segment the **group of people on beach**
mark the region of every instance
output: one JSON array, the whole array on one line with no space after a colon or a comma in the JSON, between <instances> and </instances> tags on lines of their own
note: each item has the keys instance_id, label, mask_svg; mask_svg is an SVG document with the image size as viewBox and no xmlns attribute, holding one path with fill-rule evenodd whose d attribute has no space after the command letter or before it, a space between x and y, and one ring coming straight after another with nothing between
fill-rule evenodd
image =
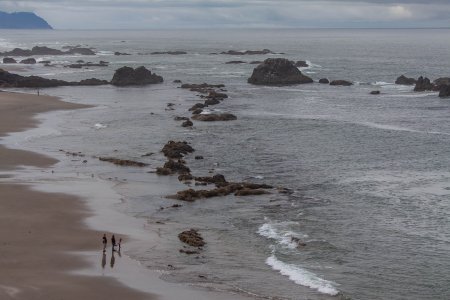
<instances>
[{"instance_id":1,"label":"group of people on beach","mask_svg":"<svg viewBox=\"0 0 450 300\"><path fill-rule=\"evenodd\" d=\"M116 244L116 241L114 233L111 238L112 250L113 252L116 251L116 246L118 246L118 252L122 251L121 250L121 244L122 240L120 237L118 244ZM102 239L103 247L103 252L106 252L107 243L107 239L106 234L104 234Z\"/></svg>"}]
</instances>

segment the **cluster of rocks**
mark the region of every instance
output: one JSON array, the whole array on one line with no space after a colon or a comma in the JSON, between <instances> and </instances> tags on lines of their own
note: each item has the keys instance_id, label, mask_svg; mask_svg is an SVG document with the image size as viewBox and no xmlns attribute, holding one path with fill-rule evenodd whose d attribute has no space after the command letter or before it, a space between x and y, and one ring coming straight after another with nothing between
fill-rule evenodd
<instances>
[{"instance_id":1,"label":"cluster of rocks","mask_svg":"<svg viewBox=\"0 0 450 300\"><path fill-rule=\"evenodd\" d=\"M53 79L49 79L37 76L23 76L11 73L0 68L0 87L16 87L23 88L21 87L34 88L42 88L64 86L87 86L111 84L117 86L144 85L159 83L164 82L162 77L152 73L144 67L140 67L136 69L128 67L123 67L116 71L111 82L94 78L82 80L79 82L70 82L62 80Z\"/></svg>"},{"instance_id":2,"label":"cluster of rocks","mask_svg":"<svg viewBox=\"0 0 450 300\"><path fill-rule=\"evenodd\" d=\"M207 95L202 95L198 96L202 99L205 99L203 103L197 103L189 109L193 115L192 120L209 122L214 121L228 121L235 120L238 118L234 115L229 113L209 113L207 114L203 113L203 109L209 106L220 104L223 100L228 98L227 94L223 92L224 85L222 84L215 85L205 83L201 84L184 84L180 87L188 90ZM215 90L220 88L220 91Z\"/></svg>"},{"instance_id":3,"label":"cluster of rocks","mask_svg":"<svg viewBox=\"0 0 450 300\"><path fill-rule=\"evenodd\" d=\"M190 175L190 169L186 166L186 162L182 158L186 155L195 151L187 142L183 141L170 141L162 148L161 152L168 158L168 160L163 167L158 167L155 172L159 175L171 175L175 174L186 175Z\"/></svg>"},{"instance_id":4,"label":"cluster of rocks","mask_svg":"<svg viewBox=\"0 0 450 300\"><path fill-rule=\"evenodd\" d=\"M411 78L402 75L396 79L395 83L401 85L414 85L414 92L435 91L439 91L439 97L445 98L446 97L450 97L450 78L446 77L438 78L432 82L429 78L421 76L417 79Z\"/></svg>"},{"instance_id":5,"label":"cluster of rocks","mask_svg":"<svg viewBox=\"0 0 450 300\"><path fill-rule=\"evenodd\" d=\"M254 69L252 74L250 78L248 79L248 83L258 85L272 85L276 86L312 83L313 81L311 78L301 73L301 71L294 65L292 61L282 58L268 58L261 64Z\"/></svg>"},{"instance_id":6,"label":"cluster of rocks","mask_svg":"<svg viewBox=\"0 0 450 300\"><path fill-rule=\"evenodd\" d=\"M0 56L38 56L49 55L53 56L60 55L76 55L74 54L83 55L93 55L97 54L90 48L76 47L72 47L65 51L60 50L51 48L44 46L36 46L31 49L26 49L16 48L11 51L0 52Z\"/></svg>"},{"instance_id":7,"label":"cluster of rocks","mask_svg":"<svg viewBox=\"0 0 450 300\"><path fill-rule=\"evenodd\" d=\"M260 55L273 54L277 54L268 49L264 49L262 50L256 50L238 51L233 50L225 51L224 51L219 54L234 55ZM214 54L216 53L211 53Z\"/></svg>"}]
</instances>

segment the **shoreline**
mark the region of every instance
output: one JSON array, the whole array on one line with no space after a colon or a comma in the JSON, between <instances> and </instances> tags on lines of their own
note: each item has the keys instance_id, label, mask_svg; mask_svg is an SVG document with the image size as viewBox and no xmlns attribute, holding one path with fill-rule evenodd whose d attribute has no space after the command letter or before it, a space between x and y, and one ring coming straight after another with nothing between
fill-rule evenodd
<instances>
[{"instance_id":1,"label":"shoreline","mask_svg":"<svg viewBox=\"0 0 450 300\"><path fill-rule=\"evenodd\" d=\"M89 263L82 257L68 253L72 251L83 251L99 249L101 233L90 229L83 220L91 214L81 198L61 193L51 193L37 191L27 184L1 181L0 185L2 216L0 220L0 237L2 241L0 267L0 296L5 298L24 299L41 299L58 298L71 299L103 297L118 297L126 299L157 299L152 296L124 286L116 280L110 278L92 277L70 274L70 272L81 268L88 267ZM37 114L52 111L87 108L88 106L63 102L54 97L5 92L0 93L0 136L4 137L12 133L28 130L40 124L35 118ZM12 173L21 169L25 166L36 168L48 168L59 162L55 159L29 151L11 149L0 144L0 171Z\"/></svg>"},{"instance_id":2,"label":"shoreline","mask_svg":"<svg viewBox=\"0 0 450 300\"><path fill-rule=\"evenodd\" d=\"M100 266L101 248L99 240L103 232L98 229L107 228L124 239L127 249L137 246L142 239L151 244L154 231L146 229L150 224L114 210L111 206L121 201L121 197L113 188L114 183L98 178L92 182L92 178L79 177L75 178L65 177L49 181L48 177L29 180L27 175L39 172L50 173L50 168L60 161L45 155L25 150L7 148L0 144L0 171L5 174L1 176L0 189L2 193L18 190L16 194L8 196L15 201L19 198L48 199L53 203L49 204L39 202L38 206L52 207L51 211L60 213L57 206L66 213L67 207L71 212L70 216L75 226L69 230L62 227L59 238L61 249L43 249L51 253L57 253L72 263L63 267L64 277L59 274L60 286L75 284L79 281L89 281L89 284L84 284L79 294L71 291L73 295L92 297L109 294L96 287L103 285L112 295L127 299L210 299L227 300L231 295L227 293L167 282L160 278L161 274L157 271L146 269L137 261L125 255L121 258L116 257L114 270L110 269L110 248L107 252L107 266L102 270ZM38 121L35 117L40 114L55 111L93 107L64 102L55 97L30 95L25 93L0 92L0 107L5 106L16 113L0 122L0 136L5 137L15 133L38 129L45 119ZM0 294L19 299L27 299L32 295L33 299L41 299L34 294L36 289L25 291L24 287L15 285L1 279ZM24 114L23 120L12 126L12 120L21 119L14 116L18 114ZM35 243L47 243L31 239L25 248L32 248ZM40 219L54 219L43 211ZM16 275L29 273L25 265ZM233 299L250 299L241 295L232 294ZM38 103L33 103L30 109L24 109L25 105L37 99ZM14 98L15 103L4 101L5 96ZM0 230L0 237L5 240L6 233ZM5 272L0 272L0 278L5 276L6 268L2 268ZM75 241L79 244L68 247L71 241ZM45 266L36 267L40 274ZM58 296L65 293L54 290ZM43 300L50 294L42 294ZM62 221L68 218L55 217ZM2 126L6 121L9 125ZM35 258L41 258L39 253ZM37 239L42 239L38 234ZM76 235L71 231L77 231ZM72 203L76 208L71 207Z\"/></svg>"}]
</instances>

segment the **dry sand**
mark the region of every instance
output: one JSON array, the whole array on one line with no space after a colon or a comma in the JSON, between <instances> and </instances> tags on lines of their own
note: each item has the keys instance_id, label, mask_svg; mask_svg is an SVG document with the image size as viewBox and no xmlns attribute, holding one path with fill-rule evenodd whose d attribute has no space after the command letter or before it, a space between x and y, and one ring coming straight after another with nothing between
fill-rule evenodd
<instances>
[{"instance_id":1,"label":"dry sand","mask_svg":"<svg viewBox=\"0 0 450 300\"><path fill-rule=\"evenodd\" d=\"M67 253L88 250L101 250L101 237L103 233L88 229L83 221L89 214L82 200L69 195L38 192L25 185L0 182L0 299L48 300L57 299L65 300L114 299L155 299L156 297L129 289L111 278L70 275L69 271L87 267L87 262L78 256ZM39 124L33 117L39 113L55 110L74 109L87 107L63 102L54 97L29 95L25 94L0 92L0 137L12 132L22 131ZM49 167L56 163L56 160L33 152L8 149L0 145L0 171L16 170L21 165L41 167Z\"/></svg>"}]
</instances>

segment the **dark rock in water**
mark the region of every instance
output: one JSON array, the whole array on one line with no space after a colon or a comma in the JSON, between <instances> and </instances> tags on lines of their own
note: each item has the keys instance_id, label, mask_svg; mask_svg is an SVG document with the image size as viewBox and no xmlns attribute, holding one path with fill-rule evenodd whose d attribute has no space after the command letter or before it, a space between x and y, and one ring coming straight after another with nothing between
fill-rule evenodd
<instances>
[{"instance_id":1,"label":"dark rock in water","mask_svg":"<svg viewBox=\"0 0 450 300\"><path fill-rule=\"evenodd\" d=\"M219 54L236 55L260 55L271 54L275 54L275 53L268 49L264 49L262 50L254 50L240 51L230 50L226 52L222 52Z\"/></svg>"},{"instance_id":2,"label":"dark rock in water","mask_svg":"<svg viewBox=\"0 0 450 300\"><path fill-rule=\"evenodd\" d=\"M234 193L235 196L246 196L257 195L261 195L268 194L268 192L264 190L260 189L254 189L244 188L240 190L239 190Z\"/></svg>"},{"instance_id":3,"label":"dark rock in water","mask_svg":"<svg viewBox=\"0 0 450 300\"><path fill-rule=\"evenodd\" d=\"M216 99L209 99L205 100L204 104L207 105L207 106L220 104L220 101Z\"/></svg>"},{"instance_id":4,"label":"dark rock in water","mask_svg":"<svg viewBox=\"0 0 450 300\"><path fill-rule=\"evenodd\" d=\"M202 156L195 156L195 160L201 160L205 158Z\"/></svg>"},{"instance_id":5,"label":"dark rock in water","mask_svg":"<svg viewBox=\"0 0 450 300\"><path fill-rule=\"evenodd\" d=\"M7 57L3 58L3 63L6 64L10 64L17 63L17 61L13 58L12 58Z\"/></svg>"},{"instance_id":6,"label":"dark rock in water","mask_svg":"<svg viewBox=\"0 0 450 300\"><path fill-rule=\"evenodd\" d=\"M189 153L191 153L195 151L187 142L183 141L182 142L168 141L170 142L166 143L161 151L166 157L171 158L181 158L185 155Z\"/></svg>"},{"instance_id":7,"label":"dark rock in water","mask_svg":"<svg viewBox=\"0 0 450 300\"><path fill-rule=\"evenodd\" d=\"M228 96L227 94L214 91L210 91L208 95L207 97L206 95L206 98L211 99L215 99L220 100L220 101L225 99L229 97Z\"/></svg>"},{"instance_id":8,"label":"dark rock in water","mask_svg":"<svg viewBox=\"0 0 450 300\"><path fill-rule=\"evenodd\" d=\"M439 97L444 98L450 97L450 85L443 85L445 86L441 86L441 91L440 89Z\"/></svg>"},{"instance_id":9,"label":"dark rock in water","mask_svg":"<svg viewBox=\"0 0 450 300\"><path fill-rule=\"evenodd\" d=\"M171 171L171 174L175 173L184 174L188 174L190 173L190 169L184 164L184 161L180 160L176 161L172 160L169 160L164 164L163 169L167 169Z\"/></svg>"},{"instance_id":10,"label":"dark rock in water","mask_svg":"<svg viewBox=\"0 0 450 300\"><path fill-rule=\"evenodd\" d=\"M370 94L373 95L378 95L382 92L378 91L371 91Z\"/></svg>"},{"instance_id":11,"label":"dark rock in water","mask_svg":"<svg viewBox=\"0 0 450 300\"><path fill-rule=\"evenodd\" d=\"M204 240L197 230L191 229L190 230L181 232L178 236L178 237L182 242L187 244L193 247L202 247L206 244Z\"/></svg>"},{"instance_id":12,"label":"dark rock in water","mask_svg":"<svg viewBox=\"0 0 450 300\"><path fill-rule=\"evenodd\" d=\"M247 62L242 61L229 61L225 63L228 64L243 64Z\"/></svg>"},{"instance_id":13,"label":"dark rock in water","mask_svg":"<svg viewBox=\"0 0 450 300\"><path fill-rule=\"evenodd\" d=\"M234 115L229 113L224 113L222 114L197 114L192 117L193 120L209 122L214 121L228 121L235 120L238 118Z\"/></svg>"},{"instance_id":14,"label":"dark rock in water","mask_svg":"<svg viewBox=\"0 0 450 300\"><path fill-rule=\"evenodd\" d=\"M202 113L204 111L201 109L197 109L193 111L192 112L193 115L198 115Z\"/></svg>"},{"instance_id":15,"label":"dark rock in water","mask_svg":"<svg viewBox=\"0 0 450 300\"><path fill-rule=\"evenodd\" d=\"M435 87L434 90L439 91L445 86L446 86L450 85L450 78L446 77L442 77L442 78L435 79L433 83Z\"/></svg>"},{"instance_id":16,"label":"dark rock in water","mask_svg":"<svg viewBox=\"0 0 450 300\"><path fill-rule=\"evenodd\" d=\"M116 71L111 82L112 85L117 86L122 86L139 85L139 86L151 84L162 83L163 79L162 77L151 73L151 71L142 66L135 69L128 67L123 67L117 70Z\"/></svg>"},{"instance_id":17,"label":"dark rock in water","mask_svg":"<svg viewBox=\"0 0 450 300\"><path fill-rule=\"evenodd\" d=\"M187 120L182 123L182 127L191 127L193 126L193 122L191 120Z\"/></svg>"},{"instance_id":18,"label":"dark rock in water","mask_svg":"<svg viewBox=\"0 0 450 300\"><path fill-rule=\"evenodd\" d=\"M432 84L428 78L420 76L417 81L414 90L416 92L431 91L434 89L434 85Z\"/></svg>"},{"instance_id":19,"label":"dark rock in water","mask_svg":"<svg viewBox=\"0 0 450 300\"><path fill-rule=\"evenodd\" d=\"M172 170L168 168L158 167L156 170L156 174L159 175L167 176L172 174Z\"/></svg>"},{"instance_id":20,"label":"dark rock in water","mask_svg":"<svg viewBox=\"0 0 450 300\"><path fill-rule=\"evenodd\" d=\"M1 69L0 70L0 87L18 87L41 88L50 87L65 86L74 85L74 83L53 79L48 79L36 76L31 76L27 77L16 74L10 73Z\"/></svg>"},{"instance_id":21,"label":"dark rock in water","mask_svg":"<svg viewBox=\"0 0 450 300\"><path fill-rule=\"evenodd\" d=\"M166 51L164 52L153 52L149 54L154 55L160 55L164 54L173 55L183 55L188 53L184 51Z\"/></svg>"},{"instance_id":22,"label":"dark rock in water","mask_svg":"<svg viewBox=\"0 0 450 300\"><path fill-rule=\"evenodd\" d=\"M297 61L295 64L296 67L309 67L309 66L306 61Z\"/></svg>"},{"instance_id":23,"label":"dark rock in water","mask_svg":"<svg viewBox=\"0 0 450 300\"><path fill-rule=\"evenodd\" d=\"M132 55L128 53L124 53L118 52L117 51L113 53L115 54L113 55L118 56L125 56Z\"/></svg>"},{"instance_id":24,"label":"dark rock in water","mask_svg":"<svg viewBox=\"0 0 450 300\"><path fill-rule=\"evenodd\" d=\"M196 104L189 109L189 111L195 111L195 110L204 108L206 105L202 103L198 103Z\"/></svg>"},{"instance_id":25,"label":"dark rock in water","mask_svg":"<svg viewBox=\"0 0 450 300\"><path fill-rule=\"evenodd\" d=\"M319 80L319 83L322 84L329 84L330 83L328 79L327 78L323 78Z\"/></svg>"},{"instance_id":26,"label":"dark rock in water","mask_svg":"<svg viewBox=\"0 0 450 300\"><path fill-rule=\"evenodd\" d=\"M349 86L353 85L353 83L349 81L343 80L335 80L330 82L330 85L335 86Z\"/></svg>"},{"instance_id":27,"label":"dark rock in water","mask_svg":"<svg viewBox=\"0 0 450 300\"><path fill-rule=\"evenodd\" d=\"M194 177L195 181L202 182L210 183L215 184L223 184L227 183L227 182L224 175L220 174L217 174L211 177Z\"/></svg>"},{"instance_id":28,"label":"dark rock in water","mask_svg":"<svg viewBox=\"0 0 450 300\"><path fill-rule=\"evenodd\" d=\"M202 84L183 84L182 83L181 88L186 89L190 89L188 90L193 91L205 94L210 92L214 91L215 88L222 88L226 86L222 84L215 85L211 84L204 83Z\"/></svg>"},{"instance_id":29,"label":"dark rock in water","mask_svg":"<svg viewBox=\"0 0 450 300\"><path fill-rule=\"evenodd\" d=\"M108 65L108 63L103 61L98 62L100 63L94 63L90 62L84 63L79 63L67 65L66 67L73 68L79 68L77 69L84 67L107 67Z\"/></svg>"},{"instance_id":30,"label":"dark rock in water","mask_svg":"<svg viewBox=\"0 0 450 300\"><path fill-rule=\"evenodd\" d=\"M38 63L46 65L51 63L51 61L49 60L42 60L44 61L39 61Z\"/></svg>"},{"instance_id":31,"label":"dark rock in water","mask_svg":"<svg viewBox=\"0 0 450 300\"><path fill-rule=\"evenodd\" d=\"M189 181L193 180L194 177L190 174L182 174L178 176L178 180L181 181Z\"/></svg>"},{"instance_id":32,"label":"dark rock in water","mask_svg":"<svg viewBox=\"0 0 450 300\"><path fill-rule=\"evenodd\" d=\"M248 83L259 85L287 85L298 84L311 83L314 81L312 79L302 74L297 67L294 66L291 61L283 58L277 58L275 59L271 58L266 60L253 70L252 76L248 79Z\"/></svg>"},{"instance_id":33,"label":"dark rock in water","mask_svg":"<svg viewBox=\"0 0 450 300\"><path fill-rule=\"evenodd\" d=\"M173 83L182 83L182 81L180 80L174 80Z\"/></svg>"},{"instance_id":34,"label":"dark rock in water","mask_svg":"<svg viewBox=\"0 0 450 300\"><path fill-rule=\"evenodd\" d=\"M96 78L93 78L89 79L81 80L78 84L78 85L83 86L93 86L108 85L109 83L109 82L105 80L101 80Z\"/></svg>"},{"instance_id":35,"label":"dark rock in water","mask_svg":"<svg viewBox=\"0 0 450 300\"><path fill-rule=\"evenodd\" d=\"M27 58L29 59L25 59L21 61L20 62L20 63L25 64L36 64L36 60L33 58Z\"/></svg>"},{"instance_id":36,"label":"dark rock in water","mask_svg":"<svg viewBox=\"0 0 450 300\"><path fill-rule=\"evenodd\" d=\"M252 61L248 64L260 64L264 62L261 61Z\"/></svg>"},{"instance_id":37,"label":"dark rock in water","mask_svg":"<svg viewBox=\"0 0 450 300\"><path fill-rule=\"evenodd\" d=\"M71 49L67 51L63 51L56 49L51 48L44 46L35 46L30 50L26 49L16 48L11 51L2 53L0 55L7 56L22 56L45 55L50 55L54 56L59 55L75 54L86 55L95 55L95 52L89 48L75 47L69 48Z\"/></svg>"},{"instance_id":38,"label":"dark rock in water","mask_svg":"<svg viewBox=\"0 0 450 300\"><path fill-rule=\"evenodd\" d=\"M126 160L110 157L99 157L99 160L102 161L113 163L113 164L121 166L128 166L143 167L148 166L148 164L140 162L128 160Z\"/></svg>"},{"instance_id":39,"label":"dark rock in water","mask_svg":"<svg viewBox=\"0 0 450 300\"><path fill-rule=\"evenodd\" d=\"M416 84L417 80L414 78L409 78L404 75L402 75L396 79L395 84L402 85L412 85Z\"/></svg>"}]
</instances>

